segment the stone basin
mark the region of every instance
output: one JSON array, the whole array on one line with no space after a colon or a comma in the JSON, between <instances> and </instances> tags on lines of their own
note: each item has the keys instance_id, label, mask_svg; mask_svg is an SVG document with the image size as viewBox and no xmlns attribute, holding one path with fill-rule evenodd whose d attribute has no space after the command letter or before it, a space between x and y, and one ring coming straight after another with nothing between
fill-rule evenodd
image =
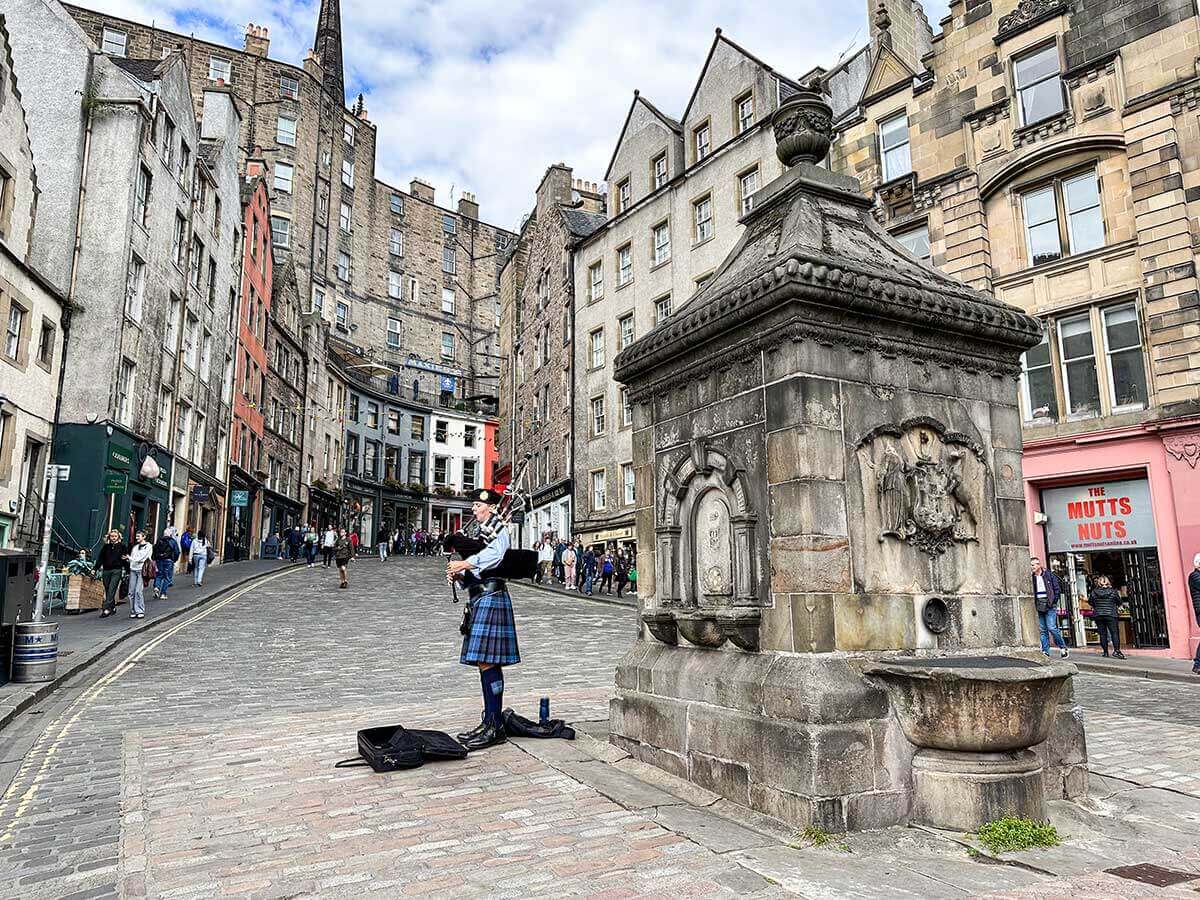
<instances>
[{"instance_id":1,"label":"stone basin","mask_svg":"<svg viewBox=\"0 0 1200 900\"><path fill-rule=\"evenodd\" d=\"M1071 663L1041 662L1014 657L986 656L978 657L906 658L883 660L865 667L864 674L887 690L901 727L909 741L918 748L979 753L1009 752L1026 749L1047 739L1062 690L1077 670Z\"/></svg>"}]
</instances>

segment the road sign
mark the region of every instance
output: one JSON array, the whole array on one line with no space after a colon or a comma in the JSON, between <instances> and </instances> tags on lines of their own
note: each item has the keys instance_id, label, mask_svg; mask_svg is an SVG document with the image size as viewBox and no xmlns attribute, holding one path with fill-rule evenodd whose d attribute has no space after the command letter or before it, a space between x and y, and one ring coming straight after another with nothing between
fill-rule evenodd
<instances>
[{"instance_id":1,"label":"road sign","mask_svg":"<svg viewBox=\"0 0 1200 900\"><path fill-rule=\"evenodd\" d=\"M104 479L104 494L122 494L126 491L128 477L126 473L122 473L106 472Z\"/></svg>"},{"instance_id":2,"label":"road sign","mask_svg":"<svg viewBox=\"0 0 1200 900\"><path fill-rule=\"evenodd\" d=\"M47 480L54 478L61 481L65 481L69 480L70 472L70 465L47 464L45 472L45 476Z\"/></svg>"},{"instance_id":3,"label":"road sign","mask_svg":"<svg viewBox=\"0 0 1200 900\"><path fill-rule=\"evenodd\" d=\"M232 490L230 496L230 505L236 507L245 507L249 505L249 490Z\"/></svg>"}]
</instances>

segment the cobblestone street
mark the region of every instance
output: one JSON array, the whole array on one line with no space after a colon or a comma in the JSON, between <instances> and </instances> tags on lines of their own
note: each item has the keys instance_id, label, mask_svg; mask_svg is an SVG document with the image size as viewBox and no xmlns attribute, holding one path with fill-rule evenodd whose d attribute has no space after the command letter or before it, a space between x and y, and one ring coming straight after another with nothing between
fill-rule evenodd
<instances>
[{"instance_id":1,"label":"cobblestone street","mask_svg":"<svg viewBox=\"0 0 1200 900\"><path fill-rule=\"evenodd\" d=\"M789 849L764 849L765 837L731 825L717 843L689 839L702 826L693 810L644 785L558 741L503 745L467 759L391 775L332 768L335 761L353 755L356 728L393 722L455 731L475 723L479 706L477 678L457 662L459 606L450 603L437 560L361 560L351 567L352 590L337 592L333 571L291 568L130 642L78 684L66 686L0 734L0 774L12 780L0 804L0 897L135 897L433 895L772 896L794 886L785 875L763 877ZM507 704L534 716L539 695L552 696L555 715L581 723L605 721L615 661L633 636L634 611L525 589L514 596L524 660L507 678ZM1200 794L1200 713L1195 706L1196 688L1090 674L1079 678L1096 772ZM896 896L957 896L1006 889L1016 897L1034 877L1014 868L964 863L977 869L973 890L951 889L898 864L891 883L919 885ZM833 884L854 868L831 850L818 871ZM850 896L831 887L825 896Z\"/></svg>"}]
</instances>

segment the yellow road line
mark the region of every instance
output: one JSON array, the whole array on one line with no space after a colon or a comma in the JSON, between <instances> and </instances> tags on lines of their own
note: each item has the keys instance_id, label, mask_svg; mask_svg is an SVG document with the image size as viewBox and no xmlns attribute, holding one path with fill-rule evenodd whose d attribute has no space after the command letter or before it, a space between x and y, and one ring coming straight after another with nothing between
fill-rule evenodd
<instances>
[{"instance_id":1,"label":"yellow road line","mask_svg":"<svg viewBox=\"0 0 1200 900\"><path fill-rule=\"evenodd\" d=\"M133 652L117 666L100 678L81 694L44 730L26 756L4 795L0 799L0 818L16 799L17 805L11 816L4 833L0 835L0 845L8 844L13 835L13 828L32 803L63 740L86 710L89 703L98 697L123 674L154 649L181 630L203 619L264 584L293 573L298 570L290 569L255 581L226 598L211 604L196 614L174 625ZM20 794L20 784L43 747L45 755L28 787ZM54 730L67 716L71 716L55 735Z\"/></svg>"}]
</instances>

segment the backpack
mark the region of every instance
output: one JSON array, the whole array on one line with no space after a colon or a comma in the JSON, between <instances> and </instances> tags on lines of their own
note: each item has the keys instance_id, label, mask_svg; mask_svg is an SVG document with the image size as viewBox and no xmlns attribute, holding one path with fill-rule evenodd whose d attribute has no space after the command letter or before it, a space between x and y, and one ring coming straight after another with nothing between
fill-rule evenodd
<instances>
[{"instance_id":1,"label":"backpack","mask_svg":"<svg viewBox=\"0 0 1200 900\"><path fill-rule=\"evenodd\" d=\"M191 533L185 531L180 540L181 546L184 552L190 550L193 540Z\"/></svg>"},{"instance_id":2,"label":"backpack","mask_svg":"<svg viewBox=\"0 0 1200 900\"><path fill-rule=\"evenodd\" d=\"M429 760L465 759L469 751L447 734L430 730L411 730L398 725L363 728L356 733L359 756L337 762L335 768L369 766L376 772L386 772L419 767Z\"/></svg>"}]
</instances>

